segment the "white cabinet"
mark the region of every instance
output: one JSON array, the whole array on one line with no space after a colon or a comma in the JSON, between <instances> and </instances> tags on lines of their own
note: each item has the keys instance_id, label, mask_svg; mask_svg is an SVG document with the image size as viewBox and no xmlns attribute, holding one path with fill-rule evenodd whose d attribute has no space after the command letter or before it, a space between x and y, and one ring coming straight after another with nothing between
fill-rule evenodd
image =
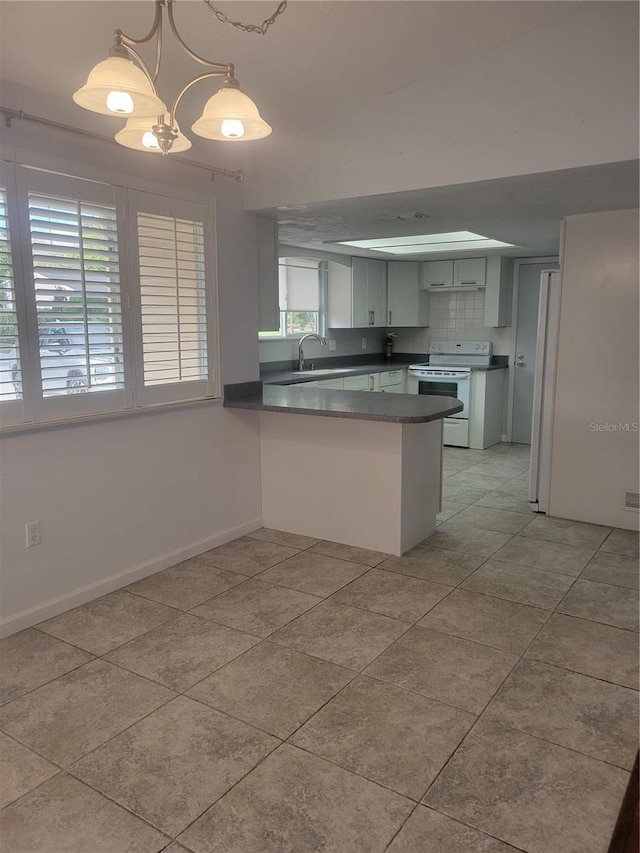
<instances>
[{"instance_id":1,"label":"white cabinet","mask_svg":"<svg viewBox=\"0 0 640 853\"><path fill-rule=\"evenodd\" d=\"M353 391L357 390L374 391L379 391L380 389L379 379L380 373L374 373L372 374L364 374L346 377L344 379L344 389Z\"/></svg>"},{"instance_id":2,"label":"white cabinet","mask_svg":"<svg viewBox=\"0 0 640 853\"><path fill-rule=\"evenodd\" d=\"M396 328L403 327L423 327L428 325L427 316L427 302L428 296L420 285L420 263L416 261L389 261L387 265L387 289L388 315L387 326Z\"/></svg>"},{"instance_id":3,"label":"white cabinet","mask_svg":"<svg viewBox=\"0 0 640 853\"><path fill-rule=\"evenodd\" d=\"M344 378L344 390L349 390L353 391L358 390L372 390L370 387L370 378L368 374L361 374L363 375L349 376Z\"/></svg>"},{"instance_id":4,"label":"white cabinet","mask_svg":"<svg viewBox=\"0 0 640 853\"><path fill-rule=\"evenodd\" d=\"M386 326L386 301L387 277L386 262L373 259L354 257L352 261L352 314L354 327L374 326L375 327Z\"/></svg>"},{"instance_id":5,"label":"white cabinet","mask_svg":"<svg viewBox=\"0 0 640 853\"><path fill-rule=\"evenodd\" d=\"M505 386L508 369L497 369L495 370L472 370L471 378L469 424L469 447L477 449L483 449L500 442L504 431L503 427L505 420Z\"/></svg>"},{"instance_id":6,"label":"white cabinet","mask_svg":"<svg viewBox=\"0 0 640 853\"><path fill-rule=\"evenodd\" d=\"M328 328L338 328L387 327L386 293L387 289L387 277L386 262L373 259L353 257L350 274L347 268L339 268L329 274L328 279Z\"/></svg>"},{"instance_id":7,"label":"white cabinet","mask_svg":"<svg viewBox=\"0 0 640 853\"><path fill-rule=\"evenodd\" d=\"M496 256L487 258L487 267L485 297L484 322L485 327L502 327L511 325L511 318L513 283L513 259Z\"/></svg>"},{"instance_id":8,"label":"white cabinet","mask_svg":"<svg viewBox=\"0 0 640 853\"><path fill-rule=\"evenodd\" d=\"M405 393L406 381L406 371L402 369L385 371L378 374L379 380L379 388L380 392L391 393Z\"/></svg>"},{"instance_id":9,"label":"white cabinet","mask_svg":"<svg viewBox=\"0 0 640 853\"><path fill-rule=\"evenodd\" d=\"M484 287L486 282L486 258L473 258L422 262L422 277L421 288L431 291L463 289L476 289Z\"/></svg>"},{"instance_id":10,"label":"white cabinet","mask_svg":"<svg viewBox=\"0 0 640 853\"><path fill-rule=\"evenodd\" d=\"M474 258L470 259L460 259L454 260L453 279L454 287L484 287L486 282L486 258Z\"/></svg>"},{"instance_id":11,"label":"white cabinet","mask_svg":"<svg viewBox=\"0 0 640 853\"><path fill-rule=\"evenodd\" d=\"M453 260L442 260L438 261L428 261L422 263L422 288L427 290L449 288L453 287Z\"/></svg>"},{"instance_id":12,"label":"white cabinet","mask_svg":"<svg viewBox=\"0 0 640 853\"><path fill-rule=\"evenodd\" d=\"M335 379L330 379L318 381L315 384L319 387L340 390L344 388L344 378L337 378Z\"/></svg>"},{"instance_id":13,"label":"white cabinet","mask_svg":"<svg viewBox=\"0 0 640 853\"><path fill-rule=\"evenodd\" d=\"M291 383L286 387L317 387L341 390L360 391L381 391L389 393L405 393L406 370L402 369L386 371L366 374L362 374L296 383Z\"/></svg>"}]
</instances>

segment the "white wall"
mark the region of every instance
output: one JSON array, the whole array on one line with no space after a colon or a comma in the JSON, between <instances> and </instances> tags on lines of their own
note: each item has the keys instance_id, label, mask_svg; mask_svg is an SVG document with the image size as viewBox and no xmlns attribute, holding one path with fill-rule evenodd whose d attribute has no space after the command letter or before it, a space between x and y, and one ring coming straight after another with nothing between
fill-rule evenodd
<instances>
[{"instance_id":1,"label":"white wall","mask_svg":"<svg viewBox=\"0 0 640 853\"><path fill-rule=\"evenodd\" d=\"M460 341L480 340L492 342L494 355L510 355L513 351L512 340L513 336L512 327L488 327L484 325L485 290L454 293L450 292L432 293L428 294L428 328L393 329L398 335L393 348L399 352L427 353L431 342L438 340Z\"/></svg>"},{"instance_id":2,"label":"white wall","mask_svg":"<svg viewBox=\"0 0 640 853\"><path fill-rule=\"evenodd\" d=\"M88 425L68 425L31 433L3 437L0 456L2 523L2 615L0 630L8 634L261 526L258 426L256 416L241 417L216 403L169 409L163 413L117 418ZM40 520L42 545L25 549L24 523Z\"/></svg>"},{"instance_id":3,"label":"white wall","mask_svg":"<svg viewBox=\"0 0 640 853\"><path fill-rule=\"evenodd\" d=\"M377 99L355 106L350 116L332 114L330 103L318 104L318 126L310 122L293 133L275 135L250 152L253 162L247 183L247 207L251 209L441 186L634 159L638 152L638 5L631 2L569 3L570 12L561 20L500 45L469 61L463 53L455 66L404 88L394 87L393 66L389 66L389 85ZM451 51L456 52L456 31L450 33ZM460 28L465 27L464 4L460 5ZM499 14L488 3L487 14Z\"/></svg>"},{"instance_id":4,"label":"white wall","mask_svg":"<svg viewBox=\"0 0 640 853\"><path fill-rule=\"evenodd\" d=\"M252 413L231 413L218 402L171 408L164 411L8 435L0 438L0 504L2 523L0 561L2 588L1 633L10 633L255 528L261 524L258 418ZM172 163L169 159L140 154L33 124L17 123L2 135L4 143L19 146L33 157L39 153L66 160L82 169L116 170L148 182L152 189L170 185L214 193L216 206L218 279L220 312L221 383L258 379L256 217L243 212L242 186L222 177L212 184L206 172ZM37 520L41 523L42 545L25 549L24 523ZM39 112L23 99L25 111Z\"/></svg>"},{"instance_id":5,"label":"white wall","mask_svg":"<svg viewBox=\"0 0 640 853\"><path fill-rule=\"evenodd\" d=\"M553 434L550 515L630 529L638 529L638 512L621 509L624 490L638 491L638 432L620 431L618 424L638 424L638 211L618 211L567 218L562 263L562 287L556 396Z\"/></svg>"},{"instance_id":6,"label":"white wall","mask_svg":"<svg viewBox=\"0 0 640 853\"><path fill-rule=\"evenodd\" d=\"M336 347L334 351L329 351L329 346L323 347L315 341L309 341L304 347L305 361L309 362L321 359L355 356L370 356L374 359L380 357L383 351L386 329L372 329L367 327L359 329L329 329L326 336L327 342L335 341ZM284 340L262 340L259 345L260 364L289 360L297 361L298 355L298 341ZM362 349L362 338L367 338L367 347Z\"/></svg>"}]
</instances>

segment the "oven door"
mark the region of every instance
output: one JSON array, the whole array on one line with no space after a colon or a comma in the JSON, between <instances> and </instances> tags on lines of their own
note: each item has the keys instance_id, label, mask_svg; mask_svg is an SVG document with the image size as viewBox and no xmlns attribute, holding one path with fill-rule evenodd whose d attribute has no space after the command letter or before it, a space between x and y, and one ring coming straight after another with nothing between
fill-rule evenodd
<instances>
[{"instance_id":1,"label":"oven door","mask_svg":"<svg viewBox=\"0 0 640 853\"><path fill-rule=\"evenodd\" d=\"M422 371L414 372L409 369L408 378L409 386L407 390L411 393L451 397L458 399L463 403L462 411L449 417L460 419L469 419L469 400L470 374L466 373L455 376L448 375L439 376L435 373L426 377Z\"/></svg>"}]
</instances>

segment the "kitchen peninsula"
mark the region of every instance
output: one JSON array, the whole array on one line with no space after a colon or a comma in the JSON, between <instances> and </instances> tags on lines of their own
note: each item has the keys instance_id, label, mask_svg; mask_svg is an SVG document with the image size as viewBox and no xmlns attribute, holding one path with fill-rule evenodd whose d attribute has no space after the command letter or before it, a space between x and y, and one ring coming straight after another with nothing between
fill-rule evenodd
<instances>
[{"instance_id":1,"label":"kitchen peninsula","mask_svg":"<svg viewBox=\"0 0 640 853\"><path fill-rule=\"evenodd\" d=\"M225 388L225 408L260 411L260 434L263 524L268 527L400 556L434 532L440 501L442 465L442 419L460 411L463 405L455 398L415 395L338 391L314 387L262 386L259 382Z\"/></svg>"}]
</instances>

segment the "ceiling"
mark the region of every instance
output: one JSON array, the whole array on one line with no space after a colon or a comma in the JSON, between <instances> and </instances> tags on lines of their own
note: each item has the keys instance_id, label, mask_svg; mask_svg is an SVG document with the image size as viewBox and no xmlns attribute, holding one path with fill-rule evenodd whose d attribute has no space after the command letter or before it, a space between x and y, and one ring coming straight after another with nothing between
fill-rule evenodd
<instances>
[{"instance_id":1,"label":"ceiling","mask_svg":"<svg viewBox=\"0 0 640 853\"><path fill-rule=\"evenodd\" d=\"M561 219L565 216L598 211L632 208L638 205L638 160L617 163L421 190L268 209L264 213L279 221L280 241L286 244L340 253L392 259L390 255L338 245L334 241L467 230L516 245L512 248L486 249L481 253L520 257L558 254ZM400 259L437 259L452 254L444 251L427 255L402 255ZM472 257L477 251L455 253L460 257ZM424 218L413 218L414 213L422 214Z\"/></svg>"},{"instance_id":2,"label":"ceiling","mask_svg":"<svg viewBox=\"0 0 640 853\"><path fill-rule=\"evenodd\" d=\"M474 2L418 2L414 0L292 0L264 37L241 32L220 22L200 0L176 0L174 16L191 49L218 62L234 61L241 86L259 105L262 116L280 132L295 134L297 128L316 128L320 134L327 108L333 120L384 95L442 73L461 61L468 63L508 42L578 13L581 2ZM335 240L468 230L517 245L513 250L493 250L517 256L551 254L558 252L561 217L572 214L637 206L637 161L430 189L304 204L262 211L280 222L280 239L288 244L353 254L352 248L333 245ZM113 120L81 110L69 99L95 63L106 56L116 27L137 38L149 31L154 12L151 0L68 2L64 0L0 0L0 50L3 79L51 96L58 121L106 134ZM158 89L167 101L201 68L178 49L173 37L167 33ZM216 5L232 19L259 24L276 10L278 0L217 0ZM205 83L194 85L181 104L177 119L188 128L211 91ZM188 158L206 164L217 163L223 143L210 143L196 138ZM144 46L141 51L150 62L153 54ZM357 250L357 254L381 257L378 253ZM2 102L19 110L23 104Z\"/></svg>"}]
</instances>

